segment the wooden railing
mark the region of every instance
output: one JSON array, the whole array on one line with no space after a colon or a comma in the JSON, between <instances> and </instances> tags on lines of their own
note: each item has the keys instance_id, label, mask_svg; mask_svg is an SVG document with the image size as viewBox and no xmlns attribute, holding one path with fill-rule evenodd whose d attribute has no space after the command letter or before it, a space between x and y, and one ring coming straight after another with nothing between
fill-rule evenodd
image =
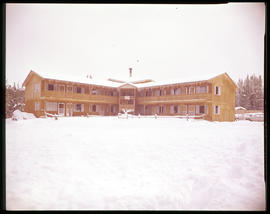
<instances>
[{"instance_id":1,"label":"wooden railing","mask_svg":"<svg viewBox=\"0 0 270 214\"><path fill-rule=\"evenodd\" d=\"M83 94L77 93L68 92L54 91L43 91L40 96L53 98L58 99L72 99L80 101L91 101L101 103L105 103L118 104L118 96L114 96L96 95L87 94L81 93Z\"/></svg>"},{"instance_id":2,"label":"wooden railing","mask_svg":"<svg viewBox=\"0 0 270 214\"><path fill-rule=\"evenodd\" d=\"M210 100L212 96L213 95L205 93L203 94L191 94L175 95L157 96L142 97L138 97L136 101L137 101L137 104L145 104L153 102L156 102L161 101L159 102L166 101L171 102L184 100L199 99Z\"/></svg>"}]
</instances>

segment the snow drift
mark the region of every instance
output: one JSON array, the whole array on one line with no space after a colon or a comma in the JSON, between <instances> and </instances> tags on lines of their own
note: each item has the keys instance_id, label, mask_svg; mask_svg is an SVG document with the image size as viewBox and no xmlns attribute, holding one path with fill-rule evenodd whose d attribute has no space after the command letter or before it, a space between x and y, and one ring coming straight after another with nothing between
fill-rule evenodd
<instances>
[{"instance_id":1,"label":"snow drift","mask_svg":"<svg viewBox=\"0 0 270 214\"><path fill-rule=\"evenodd\" d=\"M113 117L74 117L55 120L53 118L15 121L7 120L6 129L6 175L7 209L12 210L105 210L242 210L265 210L264 151L263 122L238 121L234 122L213 122L172 118L136 118L124 120Z\"/></svg>"},{"instance_id":2,"label":"snow drift","mask_svg":"<svg viewBox=\"0 0 270 214\"><path fill-rule=\"evenodd\" d=\"M20 110L16 110L13 112L12 119L13 120L21 120L32 119L36 118L33 114L24 112L21 112Z\"/></svg>"}]
</instances>

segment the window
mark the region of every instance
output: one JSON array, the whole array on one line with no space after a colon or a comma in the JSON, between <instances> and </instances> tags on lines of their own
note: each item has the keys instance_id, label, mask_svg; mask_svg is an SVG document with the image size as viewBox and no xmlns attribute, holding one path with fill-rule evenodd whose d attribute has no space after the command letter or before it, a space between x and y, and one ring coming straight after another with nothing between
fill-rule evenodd
<instances>
[{"instance_id":1,"label":"window","mask_svg":"<svg viewBox=\"0 0 270 214\"><path fill-rule=\"evenodd\" d=\"M156 96L161 96L161 90L157 90L156 92Z\"/></svg>"},{"instance_id":2,"label":"window","mask_svg":"<svg viewBox=\"0 0 270 214\"><path fill-rule=\"evenodd\" d=\"M183 88L186 90L184 90L186 95L187 93L188 95L188 87Z\"/></svg>"},{"instance_id":3,"label":"window","mask_svg":"<svg viewBox=\"0 0 270 214\"><path fill-rule=\"evenodd\" d=\"M204 114L205 112L205 106L203 105L196 105L196 114Z\"/></svg>"},{"instance_id":4,"label":"window","mask_svg":"<svg viewBox=\"0 0 270 214\"><path fill-rule=\"evenodd\" d=\"M83 94L84 92L84 88L80 87L74 87L75 94L76 93Z\"/></svg>"},{"instance_id":5,"label":"window","mask_svg":"<svg viewBox=\"0 0 270 214\"><path fill-rule=\"evenodd\" d=\"M71 86L67 86L67 91L68 93L72 93L73 89L73 87Z\"/></svg>"},{"instance_id":6,"label":"window","mask_svg":"<svg viewBox=\"0 0 270 214\"><path fill-rule=\"evenodd\" d=\"M163 95L166 96L166 89L163 90Z\"/></svg>"},{"instance_id":7,"label":"window","mask_svg":"<svg viewBox=\"0 0 270 214\"><path fill-rule=\"evenodd\" d=\"M35 111L39 111L39 102L35 102Z\"/></svg>"},{"instance_id":8,"label":"window","mask_svg":"<svg viewBox=\"0 0 270 214\"><path fill-rule=\"evenodd\" d=\"M175 93L174 89L171 89L171 95L174 95L174 91Z\"/></svg>"},{"instance_id":9,"label":"window","mask_svg":"<svg viewBox=\"0 0 270 214\"><path fill-rule=\"evenodd\" d=\"M174 106L174 113L177 114L178 112L178 106Z\"/></svg>"},{"instance_id":10,"label":"window","mask_svg":"<svg viewBox=\"0 0 270 214\"><path fill-rule=\"evenodd\" d=\"M84 104L75 104L74 107L74 111L77 112L84 112Z\"/></svg>"},{"instance_id":11,"label":"window","mask_svg":"<svg viewBox=\"0 0 270 214\"><path fill-rule=\"evenodd\" d=\"M92 90L92 94L95 95L97 95L97 89L93 88Z\"/></svg>"},{"instance_id":12,"label":"window","mask_svg":"<svg viewBox=\"0 0 270 214\"><path fill-rule=\"evenodd\" d=\"M59 85L59 90L60 92L64 92L65 90L65 85Z\"/></svg>"},{"instance_id":13,"label":"window","mask_svg":"<svg viewBox=\"0 0 270 214\"><path fill-rule=\"evenodd\" d=\"M219 115L220 113L220 106L216 105L214 107L214 114Z\"/></svg>"},{"instance_id":14,"label":"window","mask_svg":"<svg viewBox=\"0 0 270 214\"><path fill-rule=\"evenodd\" d=\"M221 95L221 87L217 86L215 86L215 95Z\"/></svg>"},{"instance_id":15,"label":"window","mask_svg":"<svg viewBox=\"0 0 270 214\"><path fill-rule=\"evenodd\" d=\"M35 86L35 91L36 93L40 92L40 83L36 83Z\"/></svg>"},{"instance_id":16,"label":"window","mask_svg":"<svg viewBox=\"0 0 270 214\"><path fill-rule=\"evenodd\" d=\"M175 89L174 94L179 95L180 95L180 88L176 88L178 89Z\"/></svg>"},{"instance_id":17,"label":"window","mask_svg":"<svg viewBox=\"0 0 270 214\"><path fill-rule=\"evenodd\" d=\"M93 112L97 112L97 106L95 105L93 105L92 110Z\"/></svg>"},{"instance_id":18,"label":"window","mask_svg":"<svg viewBox=\"0 0 270 214\"><path fill-rule=\"evenodd\" d=\"M55 102L46 102L46 110L49 111L57 111L57 103Z\"/></svg>"},{"instance_id":19,"label":"window","mask_svg":"<svg viewBox=\"0 0 270 214\"><path fill-rule=\"evenodd\" d=\"M159 106L159 113L164 113L164 106Z\"/></svg>"},{"instance_id":20,"label":"window","mask_svg":"<svg viewBox=\"0 0 270 214\"><path fill-rule=\"evenodd\" d=\"M189 90L189 94L194 94L195 90L194 91L195 88L194 87L190 87Z\"/></svg>"},{"instance_id":21,"label":"window","mask_svg":"<svg viewBox=\"0 0 270 214\"><path fill-rule=\"evenodd\" d=\"M186 115L187 113L187 105L183 105L181 108L182 110L182 114Z\"/></svg>"},{"instance_id":22,"label":"window","mask_svg":"<svg viewBox=\"0 0 270 214\"><path fill-rule=\"evenodd\" d=\"M52 91L57 89L56 88L54 84L48 84L48 90Z\"/></svg>"},{"instance_id":23,"label":"window","mask_svg":"<svg viewBox=\"0 0 270 214\"><path fill-rule=\"evenodd\" d=\"M196 89L196 93L207 93L207 86L197 86Z\"/></svg>"}]
</instances>

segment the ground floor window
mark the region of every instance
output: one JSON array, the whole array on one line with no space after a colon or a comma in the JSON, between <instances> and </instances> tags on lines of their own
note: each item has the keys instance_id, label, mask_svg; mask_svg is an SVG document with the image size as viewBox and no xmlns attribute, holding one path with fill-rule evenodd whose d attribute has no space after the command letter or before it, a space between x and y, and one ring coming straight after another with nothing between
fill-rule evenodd
<instances>
[{"instance_id":1,"label":"ground floor window","mask_svg":"<svg viewBox=\"0 0 270 214\"><path fill-rule=\"evenodd\" d=\"M180 106L176 105L175 106L171 106L170 111L171 114L175 114L180 113Z\"/></svg>"},{"instance_id":2,"label":"ground floor window","mask_svg":"<svg viewBox=\"0 0 270 214\"><path fill-rule=\"evenodd\" d=\"M41 104L39 102L35 102L35 111L39 111L39 106L40 108L39 104Z\"/></svg>"},{"instance_id":3,"label":"ground floor window","mask_svg":"<svg viewBox=\"0 0 270 214\"><path fill-rule=\"evenodd\" d=\"M159 113L164 113L164 106L159 106Z\"/></svg>"},{"instance_id":4,"label":"ground floor window","mask_svg":"<svg viewBox=\"0 0 270 214\"><path fill-rule=\"evenodd\" d=\"M203 105L196 105L196 114L204 114L205 112L205 106Z\"/></svg>"},{"instance_id":5,"label":"ground floor window","mask_svg":"<svg viewBox=\"0 0 270 214\"><path fill-rule=\"evenodd\" d=\"M74 107L74 111L77 112L84 112L84 104L75 104Z\"/></svg>"},{"instance_id":6,"label":"ground floor window","mask_svg":"<svg viewBox=\"0 0 270 214\"><path fill-rule=\"evenodd\" d=\"M219 115L220 113L220 106L216 105L214 107L214 114Z\"/></svg>"},{"instance_id":7,"label":"ground floor window","mask_svg":"<svg viewBox=\"0 0 270 214\"><path fill-rule=\"evenodd\" d=\"M98 112L98 105L95 105L95 103L92 107L92 111L94 112Z\"/></svg>"},{"instance_id":8,"label":"ground floor window","mask_svg":"<svg viewBox=\"0 0 270 214\"><path fill-rule=\"evenodd\" d=\"M182 114L186 115L187 113L187 105L183 105L181 106Z\"/></svg>"},{"instance_id":9,"label":"ground floor window","mask_svg":"<svg viewBox=\"0 0 270 214\"><path fill-rule=\"evenodd\" d=\"M49 111L57 111L57 103L55 102L46 102L46 110Z\"/></svg>"}]
</instances>

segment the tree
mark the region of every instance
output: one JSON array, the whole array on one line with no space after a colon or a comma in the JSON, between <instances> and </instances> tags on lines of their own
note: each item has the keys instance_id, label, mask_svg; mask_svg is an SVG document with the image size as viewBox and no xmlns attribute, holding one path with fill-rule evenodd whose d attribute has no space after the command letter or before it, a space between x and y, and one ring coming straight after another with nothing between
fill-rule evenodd
<instances>
[{"instance_id":1,"label":"tree","mask_svg":"<svg viewBox=\"0 0 270 214\"><path fill-rule=\"evenodd\" d=\"M17 88L15 82L12 87L10 84L6 83L6 110L5 115L6 113L6 118L10 118L11 117L13 112L18 109L22 111L24 110L24 100L25 92L23 88L19 87L19 84L17 84Z\"/></svg>"},{"instance_id":2,"label":"tree","mask_svg":"<svg viewBox=\"0 0 270 214\"><path fill-rule=\"evenodd\" d=\"M261 76L257 77L253 74L250 78L248 74L245 80L239 79L237 84L238 88L236 94L236 106L241 106L249 110L263 110L263 102L264 104L263 93L262 80Z\"/></svg>"}]
</instances>

